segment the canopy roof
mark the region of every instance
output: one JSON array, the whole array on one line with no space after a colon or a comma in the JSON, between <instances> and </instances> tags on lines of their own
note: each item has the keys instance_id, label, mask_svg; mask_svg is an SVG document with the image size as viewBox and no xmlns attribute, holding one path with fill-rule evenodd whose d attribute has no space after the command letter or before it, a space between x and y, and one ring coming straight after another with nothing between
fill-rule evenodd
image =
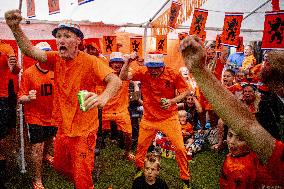
<instances>
[{"instance_id":1,"label":"canopy roof","mask_svg":"<svg viewBox=\"0 0 284 189\"><path fill-rule=\"evenodd\" d=\"M48 15L48 0L35 0L36 16L32 19L54 21L58 21L68 19L79 21L102 22L106 24L112 24L122 26L121 30L143 35L144 29L143 27L148 20L154 16L160 8L167 2L168 2L164 9L169 8L171 1L165 0L96 0L79 6L77 0L60 0L60 13L52 15ZM206 23L207 37L209 39L213 39L217 33L220 33L223 26L225 12L244 12L244 17L248 15L253 11L256 10L256 12L252 14L247 18L244 19L242 25L242 35L253 40L261 40L264 20L264 15L265 11L272 11L271 4L268 0L207 0L201 8L209 10L208 18ZM9 1L0 1L0 18L4 16L5 11L18 8L19 0L13 0ZM188 27L190 26L191 18L182 25L183 31L188 31ZM26 1L24 0L23 1L22 11L24 16L26 16ZM280 0L280 8L284 10L284 1ZM172 33L175 34L181 30L178 30ZM255 10L262 5L261 9ZM139 26L134 29L133 26Z\"/></svg>"}]
</instances>

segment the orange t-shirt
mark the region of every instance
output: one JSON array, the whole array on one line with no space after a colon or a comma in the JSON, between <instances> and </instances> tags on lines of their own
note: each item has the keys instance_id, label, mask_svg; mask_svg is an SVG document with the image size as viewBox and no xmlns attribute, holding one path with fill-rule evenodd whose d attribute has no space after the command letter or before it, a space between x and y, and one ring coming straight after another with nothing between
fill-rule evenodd
<instances>
[{"instance_id":1,"label":"orange t-shirt","mask_svg":"<svg viewBox=\"0 0 284 189\"><path fill-rule=\"evenodd\" d=\"M18 87L17 80L17 75L12 74L8 66L8 56L11 55L15 55L14 52L13 48L8 44L7 44L0 42L0 77L1 75L0 84L0 97L8 97L8 84L10 79L12 79L14 81L15 93L17 90L17 85Z\"/></svg>"},{"instance_id":2,"label":"orange t-shirt","mask_svg":"<svg viewBox=\"0 0 284 189\"><path fill-rule=\"evenodd\" d=\"M36 95L36 99L29 102L25 103L24 108L25 122L31 124L35 124L43 126L51 126L52 104L53 99L53 95L54 85L53 87L54 79L54 73L51 71L44 72L39 69L37 65L33 65L25 71L23 73L21 81L20 89L18 94L18 98L24 95L28 95L30 90L35 90L37 91Z\"/></svg>"},{"instance_id":3,"label":"orange t-shirt","mask_svg":"<svg viewBox=\"0 0 284 189\"><path fill-rule=\"evenodd\" d=\"M189 134L193 134L193 128L191 124L189 123L184 124L186 125L179 124L181 125L182 133L184 136L186 132L191 133Z\"/></svg>"},{"instance_id":4,"label":"orange t-shirt","mask_svg":"<svg viewBox=\"0 0 284 189\"><path fill-rule=\"evenodd\" d=\"M242 91L243 90L242 86L238 83L237 83L233 84L234 85L227 87L229 86L225 86L226 90L227 89L234 94L239 91Z\"/></svg>"},{"instance_id":5,"label":"orange t-shirt","mask_svg":"<svg viewBox=\"0 0 284 189\"><path fill-rule=\"evenodd\" d=\"M168 67L166 67L161 75L157 78L152 78L146 67L141 67L140 69L133 73L133 80L141 81L141 89L143 97L144 116L143 116L146 120L158 122L176 115L177 113L177 106L175 105L170 106L168 109L162 109L160 103L161 98L171 99L175 97L175 92L176 90L180 93L184 92L188 90L188 86L186 82L180 73Z\"/></svg>"},{"instance_id":6,"label":"orange t-shirt","mask_svg":"<svg viewBox=\"0 0 284 189\"><path fill-rule=\"evenodd\" d=\"M77 94L81 90L87 90L91 92L95 92L96 86L101 83L108 74L112 73L112 69L104 64L100 63L101 60L96 57L80 51L74 59L66 61L59 57L58 52L51 51L47 52L47 62L41 64L46 66L49 70L53 70L55 79L54 84L54 94L52 118L52 125L58 125L58 134L64 134L70 137L83 136L88 136L89 133L97 130L98 124L97 108L94 108L88 111L84 112L80 110Z\"/></svg>"},{"instance_id":7,"label":"orange t-shirt","mask_svg":"<svg viewBox=\"0 0 284 189\"><path fill-rule=\"evenodd\" d=\"M103 109L103 113L117 113L128 112L129 100L128 90L129 88L129 81L123 81L122 86L116 95L110 99L104 107Z\"/></svg>"}]
</instances>

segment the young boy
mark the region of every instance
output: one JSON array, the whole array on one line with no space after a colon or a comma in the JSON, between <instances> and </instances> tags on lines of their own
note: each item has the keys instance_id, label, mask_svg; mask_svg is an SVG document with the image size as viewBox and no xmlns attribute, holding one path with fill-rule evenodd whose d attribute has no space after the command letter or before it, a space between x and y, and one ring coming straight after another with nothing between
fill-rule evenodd
<instances>
[{"instance_id":1,"label":"young boy","mask_svg":"<svg viewBox=\"0 0 284 189\"><path fill-rule=\"evenodd\" d=\"M191 124L187 122L187 112L184 110L180 110L179 112L178 110L178 115L180 126L181 124L182 134L184 142L188 139L190 138L190 137L193 133L193 128Z\"/></svg>"},{"instance_id":2,"label":"young boy","mask_svg":"<svg viewBox=\"0 0 284 189\"><path fill-rule=\"evenodd\" d=\"M153 153L148 153L150 154L147 154L145 159L144 162L144 173L143 175L136 178L133 183L132 188L133 189L168 189L168 187L165 181L158 177L160 168L160 158L158 157Z\"/></svg>"},{"instance_id":3,"label":"young boy","mask_svg":"<svg viewBox=\"0 0 284 189\"><path fill-rule=\"evenodd\" d=\"M265 186L270 187L274 187L276 183L275 182L268 173L267 168L262 165L254 152L251 151L249 146L247 145L246 141L242 140L232 129L228 129L227 141L229 152L226 157L224 161L221 173L220 180L220 189L228 189L235 188L242 189L259 188Z\"/></svg>"}]
</instances>

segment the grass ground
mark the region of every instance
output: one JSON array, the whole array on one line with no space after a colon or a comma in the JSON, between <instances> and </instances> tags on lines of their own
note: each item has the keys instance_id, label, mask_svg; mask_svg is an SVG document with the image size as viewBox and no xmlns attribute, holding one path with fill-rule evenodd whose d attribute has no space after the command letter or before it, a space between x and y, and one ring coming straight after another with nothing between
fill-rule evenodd
<instances>
[{"instance_id":1,"label":"grass ground","mask_svg":"<svg viewBox=\"0 0 284 189\"><path fill-rule=\"evenodd\" d=\"M100 167L100 175L95 185L95 189L107 189L110 185L114 189L127 189L131 188L136 169L133 163L124 159L123 156L124 151L119 148L115 145L107 141L107 146L96 160L96 165ZM217 153L213 152L208 149L196 155L190 164L190 168L192 177L192 189L215 189L219 188L219 174L223 159L224 159L225 153ZM170 189L183 189L183 184L179 178L179 173L176 161L172 159L162 158L160 176L166 181ZM72 189L75 187L63 177L55 172L49 165L45 164L44 166L43 181L46 189ZM31 175L32 171L29 167L27 173L21 174L16 167L12 168L7 181L7 187L10 189L32 189ZM94 172L94 180L96 178Z\"/></svg>"}]
</instances>

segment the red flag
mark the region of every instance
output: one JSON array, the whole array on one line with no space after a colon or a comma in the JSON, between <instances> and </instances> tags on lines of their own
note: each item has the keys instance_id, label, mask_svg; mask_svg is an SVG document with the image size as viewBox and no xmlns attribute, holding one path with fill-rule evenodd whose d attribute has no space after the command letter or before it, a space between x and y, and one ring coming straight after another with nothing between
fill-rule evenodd
<instances>
[{"instance_id":1,"label":"red flag","mask_svg":"<svg viewBox=\"0 0 284 189\"><path fill-rule=\"evenodd\" d=\"M220 34L216 36L216 41L215 52L221 52L223 44L222 43L222 38L221 34Z\"/></svg>"},{"instance_id":2,"label":"red flag","mask_svg":"<svg viewBox=\"0 0 284 189\"><path fill-rule=\"evenodd\" d=\"M284 50L284 10L280 10L282 11L276 11L266 12L265 18L263 35L262 42L262 49L273 49Z\"/></svg>"},{"instance_id":3,"label":"red flag","mask_svg":"<svg viewBox=\"0 0 284 189\"><path fill-rule=\"evenodd\" d=\"M116 36L103 36L103 53L105 54L109 54L116 51L117 47Z\"/></svg>"},{"instance_id":4,"label":"red flag","mask_svg":"<svg viewBox=\"0 0 284 189\"><path fill-rule=\"evenodd\" d=\"M279 0L272 0L271 2L272 6L272 10L275 11L279 11L280 9L280 7Z\"/></svg>"},{"instance_id":5,"label":"red flag","mask_svg":"<svg viewBox=\"0 0 284 189\"><path fill-rule=\"evenodd\" d=\"M243 38L244 37L240 36L239 35L238 42L236 49L236 52L239 53L243 53L244 51Z\"/></svg>"},{"instance_id":6,"label":"red flag","mask_svg":"<svg viewBox=\"0 0 284 189\"><path fill-rule=\"evenodd\" d=\"M188 36L188 33L186 32L181 32L183 33L178 33L179 41L181 41L186 37Z\"/></svg>"},{"instance_id":7,"label":"red flag","mask_svg":"<svg viewBox=\"0 0 284 189\"><path fill-rule=\"evenodd\" d=\"M167 35L157 35L156 38L156 51L159 52L163 54L167 54Z\"/></svg>"},{"instance_id":8,"label":"red flag","mask_svg":"<svg viewBox=\"0 0 284 189\"><path fill-rule=\"evenodd\" d=\"M30 18L37 16L35 14L35 4L34 0L26 0L27 6L27 17Z\"/></svg>"},{"instance_id":9,"label":"red flag","mask_svg":"<svg viewBox=\"0 0 284 189\"><path fill-rule=\"evenodd\" d=\"M208 14L208 11L204 9L197 9L197 7L194 11L193 18L192 20L189 34L191 35L195 34L201 38L202 40L204 37L204 33L206 38L205 30L205 26Z\"/></svg>"},{"instance_id":10,"label":"red flag","mask_svg":"<svg viewBox=\"0 0 284 189\"><path fill-rule=\"evenodd\" d=\"M225 13L224 26L223 25L222 41L224 45L237 46L238 41L238 37L240 33L240 30L243 17L243 13Z\"/></svg>"},{"instance_id":11,"label":"red flag","mask_svg":"<svg viewBox=\"0 0 284 189\"><path fill-rule=\"evenodd\" d=\"M171 5L169 18L168 27L170 27L172 29L176 28L176 24L179 13L181 7L181 3L174 1L173 1Z\"/></svg>"},{"instance_id":12,"label":"red flag","mask_svg":"<svg viewBox=\"0 0 284 189\"><path fill-rule=\"evenodd\" d=\"M130 52L134 52L134 51L138 53L139 57L140 57L144 56L142 54L142 44L143 46L142 40L142 36L138 36L136 37L131 37L130 40Z\"/></svg>"},{"instance_id":13,"label":"red flag","mask_svg":"<svg viewBox=\"0 0 284 189\"><path fill-rule=\"evenodd\" d=\"M81 5L92 1L94 0L78 0L78 4Z\"/></svg>"},{"instance_id":14,"label":"red flag","mask_svg":"<svg viewBox=\"0 0 284 189\"><path fill-rule=\"evenodd\" d=\"M60 12L59 4L59 0L48 0L49 11L49 15L55 14Z\"/></svg>"}]
</instances>

